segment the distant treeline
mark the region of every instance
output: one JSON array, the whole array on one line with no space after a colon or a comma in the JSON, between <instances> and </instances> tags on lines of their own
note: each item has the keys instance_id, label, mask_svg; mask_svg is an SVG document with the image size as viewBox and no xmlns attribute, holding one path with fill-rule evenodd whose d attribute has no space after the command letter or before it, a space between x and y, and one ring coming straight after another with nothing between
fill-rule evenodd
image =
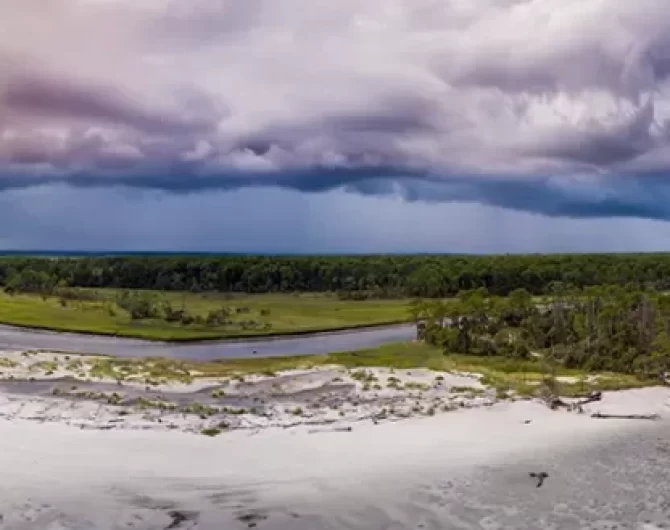
<instances>
[{"instance_id":1,"label":"distant treeline","mask_svg":"<svg viewBox=\"0 0 670 530\"><path fill-rule=\"evenodd\" d=\"M0 282L7 290L44 292L57 287L81 287L238 292L249 293L294 292L338 292L341 298L363 299L401 296L424 297L441 297L454 295L459 292L483 287L492 295L505 295L520 287L532 294L546 294L558 282L580 288L599 285L625 285L662 290L670 289L670 254L580 254L574 255L437 256L269 257L239 256L215 257L175 256L63 258L15 257L0 257Z\"/></svg>"}]
</instances>

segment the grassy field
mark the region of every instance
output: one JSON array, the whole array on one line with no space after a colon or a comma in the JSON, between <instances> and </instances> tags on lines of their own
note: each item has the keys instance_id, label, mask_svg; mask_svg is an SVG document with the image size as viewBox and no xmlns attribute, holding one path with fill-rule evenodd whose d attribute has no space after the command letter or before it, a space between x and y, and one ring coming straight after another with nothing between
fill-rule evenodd
<instances>
[{"instance_id":1,"label":"grassy field","mask_svg":"<svg viewBox=\"0 0 670 530\"><path fill-rule=\"evenodd\" d=\"M117 306L114 302L117 292L113 290L89 290L92 300L67 300L65 304L58 298L23 294L11 296L0 292L0 323L62 331L72 331L160 340L191 340L296 333L350 328L403 322L409 320L409 300L340 301L335 295L315 294L228 295L219 293L207 293L203 294L143 291L175 306L185 308L190 314L205 317L208 312L225 307L231 311L232 325L183 324L157 319L132 320L128 312ZM245 330L237 324L250 319L264 326ZM242 313L236 313L237 308L243 309Z\"/></svg>"},{"instance_id":2,"label":"grassy field","mask_svg":"<svg viewBox=\"0 0 670 530\"><path fill-rule=\"evenodd\" d=\"M495 388L501 396L512 390L521 396L533 396L541 392L543 380L547 377L545 368L540 360L521 360L495 356L488 357L482 356L446 355L438 348L417 342L399 342L371 349L322 355L269 358L255 358L206 362L193 362L168 359L136 359L108 358L100 360L95 372L115 378L119 372L131 373L138 372L148 373L150 378L156 380L177 380L192 379L194 373L199 377L243 377L249 374L261 374L272 375L283 370L308 368L327 365L339 365L354 369L363 369L367 367L386 367L402 370L413 368L426 368L434 370L477 373L483 376L482 382ZM559 367L556 372L557 380L556 392L563 396L580 395L595 390L615 390L657 385L659 380L643 381L632 375L607 372L591 374L578 370L570 370Z\"/></svg>"}]
</instances>

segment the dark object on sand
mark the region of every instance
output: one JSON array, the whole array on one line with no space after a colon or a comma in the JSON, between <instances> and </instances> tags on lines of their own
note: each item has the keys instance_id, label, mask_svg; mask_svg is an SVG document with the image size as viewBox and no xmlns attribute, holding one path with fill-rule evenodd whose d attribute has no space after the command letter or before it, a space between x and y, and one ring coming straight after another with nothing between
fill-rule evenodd
<instances>
[{"instance_id":1,"label":"dark object on sand","mask_svg":"<svg viewBox=\"0 0 670 530\"><path fill-rule=\"evenodd\" d=\"M590 393L590 394L580 401L576 402L575 405L584 405L593 402L601 401L602 399L602 392L598 391L594 391Z\"/></svg>"},{"instance_id":2,"label":"dark object on sand","mask_svg":"<svg viewBox=\"0 0 670 530\"><path fill-rule=\"evenodd\" d=\"M568 403L562 400L560 397L552 395L546 398L546 403L551 410L556 410L561 407L563 407L569 410L575 410L580 411L582 405L603 400L602 399L602 392L598 391L594 391L586 395L582 400L572 403Z\"/></svg>"},{"instance_id":3,"label":"dark object on sand","mask_svg":"<svg viewBox=\"0 0 670 530\"><path fill-rule=\"evenodd\" d=\"M554 396L549 396L551 397L547 398L546 402L548 406L551 410L556 410L560 407L564 407L569 408L569 404L565 402L558 397Z\"/></svg>"},{"instance_id":4,"label":"dark object on sand","mask_svg":"<svg viewBox=\"0 0 670 530\"><path fill-rule=\"evenodd\" d=\"M238 516L237 518L239 521L247 525L248 528L255 528L258 524L258 522L262 521L267 519L267 515L262 514L257 512L251 512Z\"/></svg>"},{"instance_id":5,"label":"dark object on sand","mask_svg":"<svg viewBox=\"0 0 670 530\"><path fill-rule=\"evenodd\" d=\"M656 420L661 418L658 414L650 414L646 415L634 414L627 415L595 413L591 415L592 418L603 419L628 419L651 420Z\"/></svg>"},{"instance_id":6,"label":"dark object on sand","mask_svg":"<svg viewBox=\"0 0 670 530\"><path fill-rule=\"evenodd\" d=\"M190 512L185 512L174 510L167 513L172 518L172 522L167 526L166 525L165 530L169 530L182 528L182 523L191 520L197 520L197 514Z\"/></svg>"},{"instance_id":7,"label":"dark object on sand","mask_svg":"<svg viewBox=\"0 0 670 530\"><path fill-rule=\"evenodd\" d=\"M549 477L548 473L547 473L543 471L538 473L533 472L529 473L529 477L537 479L537 483L536 487L538 488L542 486L545 479Z\"/></svg>"}]
</instances>

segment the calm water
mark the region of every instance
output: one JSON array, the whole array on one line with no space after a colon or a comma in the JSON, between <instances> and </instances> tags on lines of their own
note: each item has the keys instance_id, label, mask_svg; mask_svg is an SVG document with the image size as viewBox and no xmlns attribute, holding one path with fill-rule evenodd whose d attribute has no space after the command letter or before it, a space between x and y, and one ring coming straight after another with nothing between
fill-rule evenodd
<instances>
[{"instance_id":1,"label":"calm water","mask_svg":"<svg viewBox=\"0 0 670 530\"><path fill-rule=\"evenodd\" d=\"M288 338L271 338L255 340L233 341L222 341L182 344L154 342L131 339L68 333L60 333L22 329L8 326L0 326L0 348L11 349L51 349L84 353L106 354L126 357L157 356L201 360L210 360L224 358L268 357L292 355L321 354L339 351L348 351L379 346L388 343L409 340L415 338L415 328L413 324L402 325L334 333L324 333Z\"/></svg>"}]
</instances>

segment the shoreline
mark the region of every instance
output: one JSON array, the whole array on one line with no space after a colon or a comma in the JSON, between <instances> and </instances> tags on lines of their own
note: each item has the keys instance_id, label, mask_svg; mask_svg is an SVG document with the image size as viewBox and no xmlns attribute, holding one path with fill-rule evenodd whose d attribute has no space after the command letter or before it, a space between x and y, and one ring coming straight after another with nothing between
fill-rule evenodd
<instances>
[{"instance_id":1,"label":"shoreline","mask_svg":"<svg viewBox=\"0 0 670 530\"><path fill-rule=\"evenodd\" d=\"M126 334L117 335L111 332L98 332L94 331L62 329L45 325L25 325L0 321L0 334L2 329L40 334L52 334L91 337L121 341L139 342L149 345L189 346L202 345L218 345L233 344L243 342L248 343L272 341L279 341L294 338L313 338L362 332L415 326L410 319L375 323L371 324L356 324L345 326L287 331L276 333L236 334L222 336L191 338L153 339L142 335Z\"/></svg>"},{"instance_id":2,"label":"shoreline","mask_svg":"<svg viewBox=\"0 0 670 530\"><path fill-rule=\"evenodd\" d=\"M160 360L127 360L49 352L15 351L0 354L0 462L7 486L0 486L0 526L15 530L66 528L73 530L165 530L199 530L240 529L290 530L386 528L391 529L497 528L536 529L538 523L559 530L619 528L658 530L660 526L631 526L630 521L668 521L670 507L658 501L670 487L670 386L603 392L602 400L584 404L581 410L551 410L543 400L510 395L502 398L475 373L372 367L350 369L332 365L259 374L208 375L179 372L179 364L164 365ZM598 419L595 414L658 415L657 420ZM548 474L541 488L532 474ZM638 500L631 513L631 496Z\"/></svg>"},{"instance_id":3,"label":"shoreline","mask_svg":"<svg viewBox=\"0 0 670 530\"><path fill-rule=\"evenodd\" d=\"M416 334L413 324L402 324L400 325L388 325L305 334L301 336L286 336L270 339L260 337L253 340L237 339L222 341L208 341L197 343L172 343L147 341L135 339L18 328L0 325L0 349L19 349L46 350L79 353L112 355L122 357L164 357L181 358L185 360L208 360L259 357L285 357L301 355L325 355L331 353L371 348L394 342L400 342L413 339Z\"/></svg>"},{"instance_id":4,"label":"shoreline","mask_svg":"<svg viewBox=\"0 0 670 530\"><path fill-rule=\"evenodd\" d=\"M655 442L670 431L667 414L658 422L596 420L584 415L552 411L537 402L520 401L377 425L366 423L346 432L310 432L307 428L269 429L259 432L238 431L214 438L171 432L132 430L82 430L55 423L40 424L29 420L0 420L0 438L4 441L0 459L7 486L1 487L0 512L11 530L54 527L81 530L188 528L202 530L259 528L269 530L289 530L385 528L515 528L520 530L544 527L571 529L631 528L658 529L663 526L638 526L664 520L670 512L662 500L668 489L668 452L654 452ZM608 393L605 399L613 407L635 410L652 405L667 410L667 388L663 394L646 389ZM539 489L529 472L548 471L546 483ZM184 524L170 527L177 520Z\"/></svg>"},{"instance_id":5,"label":"shoreline","mask_svg":"<svg viewBox=\"0 0 670 530\"><path fill-rule=\"evenodd\" d=\"M397 370L390 368L348 368L338 365L325 365L270 372L242 374L234 372L217 374L197 373L198 363L185 367L159 359L124 360L103 356L66 354L60 351L4 351L0 359L0 418L27 419L49 422L62 422L87 429L133 429L174 430L215 435L238 429L246 430L308 426L312 428L338 428L365 421L376 423L404 420L416 416L432 416L457 409L493 404L496 400L496 391L481 384L479 374L457 374L420 368Z\"/></svg>"},{"instance_id":6,"label":"shoreline","mask_svg":"<svg viewBox=\"0 0 670 530\"><path fill-rule=\"evenodd\" d=\"M592 402L577 397L546 401L540 381L529 377L518 390L507 383L494 383L496 378L482 373L461 371L457 369L399 368L376 366L348 367L333 363L292 362L276 365L275 370L213 363L186 363L160 358L127 359L102 355L75 354L45 350L0 350L0 418L63 422L85 429L136 429L175 430L217 436L233 430L256 430L305 426L341 429L363 421L378 424L453 413L458 410L493 406L500 403L520 401L537 402L582 413L601 406L600 398ZM640 387L650 392L667 392L670 407L670 388L666 386ZM557 383L577 384L574 376L557 376ZM596 385L602 376L597 374L588 379Z\"/></svg>"}]
</instances>

